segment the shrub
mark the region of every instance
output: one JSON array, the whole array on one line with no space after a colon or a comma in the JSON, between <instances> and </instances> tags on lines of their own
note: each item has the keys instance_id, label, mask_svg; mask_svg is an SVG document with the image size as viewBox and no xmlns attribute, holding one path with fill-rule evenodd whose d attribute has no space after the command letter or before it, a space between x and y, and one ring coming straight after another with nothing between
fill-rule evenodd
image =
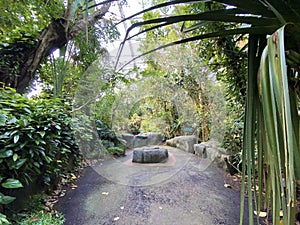
<instances>
[{"instance_id":1,"label":"shrub","mask_svg":"<svg viewBox=\"0 0 300 225\"><path fill-rule=\"evenodd\" d=\"M13 89L7 88L1 88L0 93L0 180L1 184L0 191L0 204L7 204L13 201L14 197L7 196L11 188L18 188L31 183L33 179L40 180L40 184L46 187L54 184L64 175L71 171L73 166L76 166L81 161L81 155L73 137L71 129L71 118L68 108L68 104L56 99L39 99L29 100L25 97L16 93Z\"/></svg>"}]
</instances>

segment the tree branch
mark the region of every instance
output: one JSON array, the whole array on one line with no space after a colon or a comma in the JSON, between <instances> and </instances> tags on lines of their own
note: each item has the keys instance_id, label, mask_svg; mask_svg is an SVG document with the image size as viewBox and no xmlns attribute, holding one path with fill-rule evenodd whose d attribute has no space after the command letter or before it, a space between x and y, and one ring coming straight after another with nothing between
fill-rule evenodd
<instances>
[{"instance_id":1,"label":"tree branch","mask_svg":"<svg viewBox=\"0 0 300 225\"><path fill-rule=\"evenodd\" d=\"M76 36L81 32L85 30L86 26L90 26L94 24L105 15L108 11L110 7L111 3L106 3L108 4L103 5L100 9L94 12L93 14L89 15L87 20L84 18L78 21L71 29L68 35L68 39L72 39Z\"/></svg>"}]
</instances>

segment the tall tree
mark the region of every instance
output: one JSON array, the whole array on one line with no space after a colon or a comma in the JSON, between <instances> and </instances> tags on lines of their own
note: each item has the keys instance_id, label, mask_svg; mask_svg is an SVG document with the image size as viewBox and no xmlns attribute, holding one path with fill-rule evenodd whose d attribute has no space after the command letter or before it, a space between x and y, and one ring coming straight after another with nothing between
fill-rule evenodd
<instances>
[{"instance_id":1,"label":"tall tree","mask_svg":"<svg viewBox=\"0 0 300 225\"><path fill-rule=\"evenodd\" d=\"M104 18L114 0L105 1L97 4L93 1L80 1L68 0L66 4L61 0L50 1L38 0L11 1L1 0L1 13L2 20L0 36L1 43L0 48L0 80L4 85L16 88L18 92L23 93L33 80L41 62L55 50L64 47L68 41L72 40L82 32L87 31L89 27L93 25L98 21Z\"/></svg>"}]
</instances>

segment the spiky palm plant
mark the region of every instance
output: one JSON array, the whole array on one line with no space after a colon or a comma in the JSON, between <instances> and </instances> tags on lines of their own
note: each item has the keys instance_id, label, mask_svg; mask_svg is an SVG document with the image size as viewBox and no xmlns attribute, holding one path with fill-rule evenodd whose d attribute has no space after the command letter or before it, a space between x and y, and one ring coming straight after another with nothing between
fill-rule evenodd
<instances>
[{"instance_id":1,"label":"spiky palm plant","mask_svg":"<svg viewBox=\"0 0 300 225\"><path fill-rule=\"evenodd\" d=\"M297 207L296 196L296 186L300 179L300 158L299 147L300 143L299 116L298 112L299 108L300 31L300 2L296 0L219 0L212 1L206 0L175 0L156 5L140 12L127 19L133 18L137 15L153 10L168 6L173 6L177 4L193 4L197 3L210 4L218 3L225 7L214 10L208 7L206 11L195 14L168 16L135 23L128 29L125 39L120 49L127 40L146 32L176 23L191 21L197 21L198 25L184 30L193 31L193 35L159 47L143 54L144 55L160 49L174 45L207 38L224 37L229 35L248 34L248 73L246 115L244 131L243 172L241 211L241 222L244 214L244 190L248 189L249 224L254 224L253 212L261 210L270 206L273 224L294 224ZM208 32L204 28L211 22L221 22L235 24L231 29ZM140 32L130 36L132 29L140 26ZM195 35L195 29L199 30L199 35Z\"/></svg>"}]
</instances>

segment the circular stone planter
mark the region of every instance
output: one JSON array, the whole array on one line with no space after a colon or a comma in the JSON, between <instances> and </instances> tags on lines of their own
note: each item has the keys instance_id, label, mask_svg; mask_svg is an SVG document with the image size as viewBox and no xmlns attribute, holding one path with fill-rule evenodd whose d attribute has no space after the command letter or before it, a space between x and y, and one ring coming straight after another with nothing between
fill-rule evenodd
<instances>
[{"instance_id":1,"label":"circular stone planter","mask_svg":"<svg viewBox=\"0 0 300 225\"><path fill-rule=\"evenodd\" d=\"M163 148L157 147L145 147L141 148L137 148L133 150L133 157L132 162L141 163L160 163L165 162L168 158L168 150Z\"/></svg>"}]
</instances>

